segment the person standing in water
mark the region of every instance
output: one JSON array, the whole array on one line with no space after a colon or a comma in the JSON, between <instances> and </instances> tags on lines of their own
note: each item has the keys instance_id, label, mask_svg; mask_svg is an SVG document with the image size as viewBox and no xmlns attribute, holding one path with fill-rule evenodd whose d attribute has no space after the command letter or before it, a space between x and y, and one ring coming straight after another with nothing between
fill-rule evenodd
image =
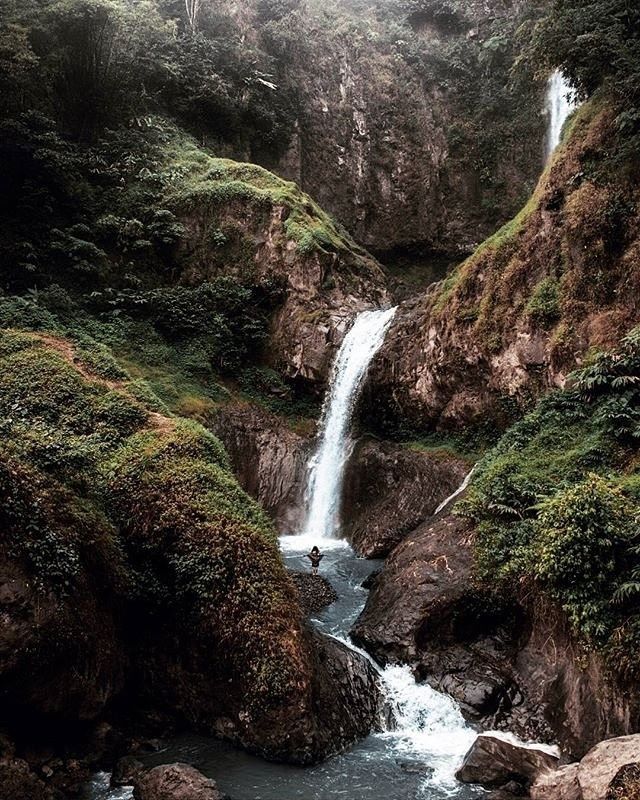
<instances>
[{"instance_id":1,"label":"person standing in water","mask_svg":"<svg viewBox=\"0 0 640 800\"><path fill-rule=\"evenodd\" d=\"M311 561L312 571L312 575L317 575L320 562L325 555L321 554L317 546L314 546L311 551L306 557Z\"/></svg>"}]
</instances>

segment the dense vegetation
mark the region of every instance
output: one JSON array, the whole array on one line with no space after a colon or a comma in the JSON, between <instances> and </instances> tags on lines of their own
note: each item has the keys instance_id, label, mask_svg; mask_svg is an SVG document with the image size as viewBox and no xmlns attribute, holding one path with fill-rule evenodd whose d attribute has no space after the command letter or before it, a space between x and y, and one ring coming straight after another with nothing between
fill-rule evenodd
<instances>
[{"instance_id":1,"label":"dense vegetation","mask_svg":"<svg viewBox=\"0 0 640 800\"><path fill-rule=\"evenodd\" d=\"M548 594L563 607L576 633L586 642L609 653L614 669L627 677L636 677L640 644L640 485L637 469L640 428L640 330L631 332L616 351L595 356L592 363L572 376L569 389L552 393L504 435L499 444L480 461L469 495L458 508L478 525L477 552L480 575L495 586L510 585L524 599L533 584Z\"/></svg>"},{"instance_id":2,"label":"dense vegetation","mask_svg":"<svg viewBox=\"0 0 640 800\"><path fill-rule=\"evenodd\" d=\"M97 364L85 351L52 334L29 334L5 330L0 337L0 487L2 491L3 555L20 563L43 593L41 598L59 597L60 615L70 598L82 619L95 591L105 592L109 609L121 609L124 630L127 618L162 613L166 621L175 614L197 643L215 650L210 664L211 676L236 675L235 694L251 713L281 703L297 688L304 666L291 642L298 625L297 605L279 557L273 527L259 507L243 493L230 471L227 455L219 441L197 423L157 410L161 405L147 384L114 372L105 347ZM56 635L68 640L74 629L65 631L65 616L61 616ZM45 647L37 657L46 665L47 653Z\"/></svg>"}]
</instances>

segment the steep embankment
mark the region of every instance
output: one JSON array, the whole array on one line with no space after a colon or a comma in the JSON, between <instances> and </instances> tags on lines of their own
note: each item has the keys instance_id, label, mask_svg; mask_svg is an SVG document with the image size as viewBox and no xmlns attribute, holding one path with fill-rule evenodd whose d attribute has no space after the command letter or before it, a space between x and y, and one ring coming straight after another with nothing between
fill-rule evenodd
<instances>
[{"instance_id":1,"label":"steep embankment","mask_svg":"<svg viewBox=\"0 0 640 800\"><path fill-rule=\"evenodd\" d=\"M563 382L590 349L610 346L640 320L638 283L640 275L637 161L626 148L624 136L616 126L616 106L603 97L594 99L579 111L529 203L516 218L488 240L445 281L420 298L403 304L374 367L371 418L384 429L447 427L491 421L503 427L516 408Z\"/></svg>"},{"instance_id":2,"label":"steep embankment","mask_svg":"<svg viewBox=\"0 0 640 800\"><path fill-rule=\"evenodd\" d=\"M4 626L0 647L0 691L4 699L0 725L18 744L19 752L29 751L34 724L40 730L47 762L85 727L78 750L101 755L89 733L107 712L119 724L113 705L122 700L128 719L144 709L154 719L175 719L225 737L267 756L307 763L337 751L368 731L376 716L376 683L368 664L334 642L312 636L303 628L297 595L279 558L274 529L262 510L239 488L220 442L197 423L154 409L152 390L127 377L105 377L108 353L104 349L101 374L67 338L5 330L0 337L2 422L0 445L1 518L4 535L0 550ZM44 771L54 781L64 779L65 765ZM326 695L343 698L338 704L326 702Z\"/></svg>"}]
</instances>

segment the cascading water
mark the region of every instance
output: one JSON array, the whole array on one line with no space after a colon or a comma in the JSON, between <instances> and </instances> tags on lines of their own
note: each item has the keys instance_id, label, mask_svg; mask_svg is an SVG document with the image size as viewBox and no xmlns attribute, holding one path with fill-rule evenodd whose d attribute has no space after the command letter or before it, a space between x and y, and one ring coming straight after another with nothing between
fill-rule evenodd
<instances>
[{"instance_id":1,"label":"cascading water","mask_svg":"<svg viewBox=\"0 0 640 800\"><path fill-rule=\"evenodd\" d=\"M552 73L547 83L546 107L549 118L546 143L546 156L548 160L560 141L563 127L568 117L577 106L572 96L572 90L562 72L557 70Z\"/></svg>"},{"instance_id":2,"label":"cascading water","mask_svg":"<svg viewBox=\"0 0 640 800\"><path fill-rule=\"evenodd\" d=\"M343 341L332 370L330 389L320 422L320 434L318 446L309 464L309 475L307 493L307 516L304 532L305 538L314 543L322 539L334 537L337 531L341 489L345 465L350 452L349 427L361 386L371 360L382 344L396 309L366 311L359 314Z\"/></svg>"},{"instance_id":3,"label":"cascading water","mask_svg":"<svg viewBox=\"0 0 640 800\"><path fill-rule=\"evenodd\" d=\"M328 552L323 569L338 592L340 600L317 621L326 631L369 660L378 673L385 698L386 712L382 726L386 730L366 741L377 739L385 744L385 759L407 759L410 763L428 764L429 777L421 782L422 790L434 789L438 797L447 796L456 789L455 768L475 737L453 700L426 685L417 684L409 666L392 665L382 668L367 654L350 641L348 632L364 602L363 591L350 571L358 561L346 542L335 537L338 527L340 498L345 465L351 451L350 425L359 392L371 360L382 344L395 312L393 308L386 311L369 311L361 313L344 339L332 370L330 388L321 419L318 446L309 464L309 476L307 492L308 513L303 535L281 537L281 544L287 560L299 559L308 547L318 544ZM470 473L456 494L464 489L470 478Z\"/></svg>"}]
</instances>

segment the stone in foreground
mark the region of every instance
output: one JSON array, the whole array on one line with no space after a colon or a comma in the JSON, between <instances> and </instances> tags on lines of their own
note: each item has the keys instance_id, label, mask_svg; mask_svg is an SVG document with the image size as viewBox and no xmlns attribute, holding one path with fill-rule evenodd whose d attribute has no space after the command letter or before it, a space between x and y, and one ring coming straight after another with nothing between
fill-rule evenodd
<instances>
[{"instance_id":1,"label":"stone in foreground","mask_svg":"<svg viewBox=\"0 0 640 800\"><path fill-rule=\"evenodd\" d=\"M153 768L139 777L136 782L134 790L134 800L223 800L223 796L218 790L214 781L207 778L191 765L180 763L174 763Z\"/></svg>"},{"instance_id":2,"label":"stone in foreground","mask_svg":"<svg viewBox=\"0 0 640 800\"><path fill-rule=\"evenodd\" d=\"M465 757L463 763L456 776L461 782L480 784L487 788L495 788L503 786L511 781L515 781L526 786L531 785L540 774L555 770L560 758L545 751L533 747L515 744L505 739L486 734L480 734Z\"/></svg>"}]
</instances>

